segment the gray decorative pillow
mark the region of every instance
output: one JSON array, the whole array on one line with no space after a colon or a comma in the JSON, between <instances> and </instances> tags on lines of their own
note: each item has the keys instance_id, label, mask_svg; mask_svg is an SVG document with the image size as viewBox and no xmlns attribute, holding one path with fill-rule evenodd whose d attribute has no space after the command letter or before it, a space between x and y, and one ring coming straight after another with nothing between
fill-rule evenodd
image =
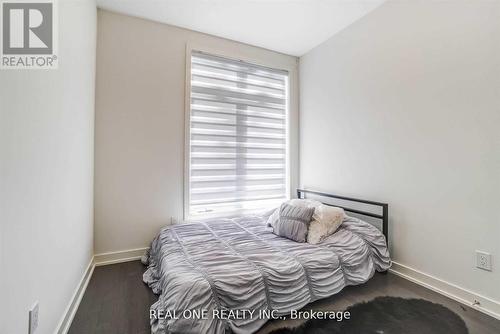
<instances>
[{"instance_id":1,"label":"gray decorative pillow","mask_svg":"<svg viewBox=\"0 0 500 334\"><path fill-rule=\"evenodd\" d=\"M273 233L286 238L299 242L306 242L307 237L308 227L314 213L315 207L299 207L283 203L279 210L279 218L273 227Z\"/></svg>"}]
</instances>

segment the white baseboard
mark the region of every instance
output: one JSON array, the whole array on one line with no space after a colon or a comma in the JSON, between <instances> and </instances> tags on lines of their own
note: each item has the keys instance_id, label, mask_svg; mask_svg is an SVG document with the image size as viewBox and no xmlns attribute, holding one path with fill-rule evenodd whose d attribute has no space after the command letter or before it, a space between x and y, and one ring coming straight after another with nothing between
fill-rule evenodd
<instances>
[{"instance_id":1,"label":"white baseboard","mask_svg":"<svg viewBox=\"0 0 500 334\"><path fill-rule=\"evenodd\" d=\"M144 253L149 247L145 247L143 248L139 248L135 249L104 253L96 254L94 256L94 262L96 266L100 266L131 261L137 260L141 258Z\"/></svg>"},{"instance_id":2,"label":"white baseboard","mask_svg":"<svg viewBox=\"0 0 500 334\"><path fill-rule=\"evenodd\" d=\"M500 302L481 295L430 275L396 262L392 262L394 263L389 271L399 276L436 292L493 317L500 320ZM480 304L475 303L476 301Z\"/></svg>"},{"instance_id":3,"label":"white baseboard","mask_svg":"<svg viewBox=\"0 0 500 334\"><path fill-rule=\"evenodd\" d=\"M95 267L94 262L94 258L92 257L80 281L77 286L75 291L71 299L55 332L55 333L60 334L66 334L70 327L80 303L83 296L85 292Z\"/></svg>"},{"instance_id":4,"label":"white baseboard","mask_svg":"<svg viewBox=\"0 0 500 334\"><path fill-rule=\"evenodd\" d=\"M69 303L65 310L64 314L55 332L57 334L66 334L70 327L87 287L93 272L96 266L100 266L137 260L141 258L147 248L141 248L123 251L95 254L89 263Z\"/></svg>"}]
</instances>

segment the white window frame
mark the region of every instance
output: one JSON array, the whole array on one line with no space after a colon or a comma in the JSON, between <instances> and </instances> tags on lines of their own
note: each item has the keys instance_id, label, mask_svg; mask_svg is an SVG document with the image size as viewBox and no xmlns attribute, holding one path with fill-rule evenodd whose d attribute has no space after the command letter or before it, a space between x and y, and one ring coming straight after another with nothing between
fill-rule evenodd
<instances>
[{"instance_id":1,"label":"white window frame","mask_svg":"<svg viewBox=\"0 0 500 334\"><path fill-rule=\"evenodd\" d=\"M271 68L288 72L286 110L286 167L285 171L286 175L286 198L290 199L292 195L291 192L292 187L291 158L292 143L291 132L291 102L293 99L292 95L293 91L291 81L291 77L296 68L292 68L271 62L262 61L262 59L250 58L231 52L232 56L227 52L207 47L198 46L187 43L186 46L186 66L185 89L185 132L184 155L184 189L183 212L185 221L198 220L213 218L235 217L242 214L237 211L229 213L219 213L215 212L196 217L190 216L189 208L190 198L190 167L191 163L190 158L190 141L191 135L190 131L191 101L191 57L193 52L201 52L237 61L243 61L248 63ZM250 211L244 212L250 214Z\"/></svg>"}]
</instances>

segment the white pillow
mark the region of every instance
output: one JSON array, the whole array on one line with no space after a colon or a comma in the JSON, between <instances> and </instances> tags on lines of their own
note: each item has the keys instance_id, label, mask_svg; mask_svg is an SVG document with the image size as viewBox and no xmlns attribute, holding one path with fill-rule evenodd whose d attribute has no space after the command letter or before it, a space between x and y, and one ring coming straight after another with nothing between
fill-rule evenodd
<instances>
[{"instance_id":1,"label":"white pillow","mask_svg":"<svg viewBox=\"0 0 500 334\"><path fill-rule=\"evenodd\" d=\"M311 207L318 207L322 205L321 202L313 200L307 199L292 199L285 202L283 202L293 206L310 208ZM280 207L279 207L268 217L267 224L269 226L274 227L279 218L279 211ZM315 213L316 215L316 211L315 209ZM314 220L314 216L313 214L313 218Z\"/></svg>"},{"instance_id":2,"label":"white pillow","mask_svg":"<svg viewBox=\"0 0 500 334\"><path fill-rule=\"evenodd\" d=\"M317 207L315 207L315 211L313 217L313 221L310 223L308 231L307 240L308 243L315 244L319 243L335 232L339 227L342 223L345 216L344 209L325 205L321 204Z\"/></svg>"},{"instance_id":3,"label":"white pillow","mask_svg":"<svg viewBox=\"0 0 500 334\"><path fill-rule=\"evenodd\" d=\"M318 201L309 199L291 199L286 203L293 206L310 208L311 207L318 207L322 205L322 203Z\"/></svg>"}]
</instances>

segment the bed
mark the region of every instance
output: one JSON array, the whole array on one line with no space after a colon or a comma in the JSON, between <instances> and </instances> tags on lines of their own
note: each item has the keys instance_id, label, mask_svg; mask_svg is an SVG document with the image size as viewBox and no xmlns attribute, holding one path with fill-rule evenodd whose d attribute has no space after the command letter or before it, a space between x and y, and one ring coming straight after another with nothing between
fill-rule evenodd
<instances>
[{"instance_id":1,"label":"bed","mask_svg":"<svg viewBox=\"0 0 500 334\"><path fill-rule=\"evenodd\" d=\"M142 278L160 298L150 309L151 329L152 334L177 333L253 333L272 317L287 315L293 310L298 310L313 301L334 295L346 286L362 284L370 279L376 271L385 272L391 265L387 244L388 224L388 208L387 204L299 189L296 193L300 199L310 195L368 206L380 207L381 213L338 205L347 212L380 220L382 225L380 229L373 224L352 216L347 216L338 230L319 244L300 243L275 235L267 224L267 216L248 216L230 219L220 219L197 223L188 223L164 227L153 241L147 256L148 268Z\"/></svg>"}]
</instances>

